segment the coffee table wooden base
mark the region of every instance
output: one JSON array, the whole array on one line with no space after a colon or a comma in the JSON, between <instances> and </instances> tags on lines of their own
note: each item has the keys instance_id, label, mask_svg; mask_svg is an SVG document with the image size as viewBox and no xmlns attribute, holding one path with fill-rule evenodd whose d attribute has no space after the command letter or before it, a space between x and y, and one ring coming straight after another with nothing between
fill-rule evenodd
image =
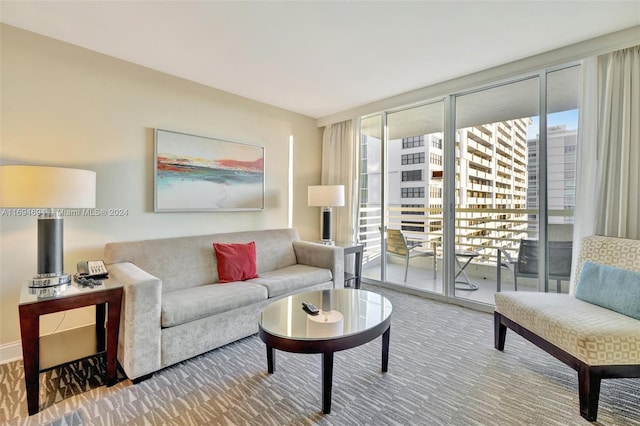
<instances>
[{"instance_id":1,"label":"coffee table wooden base","mask_svg":"<svg viewBox=\"0 0 640 426\"><path fill-rule=\"evenodd\" d=\"M335 351L317 351L311 352L307 350L294 350L289 344L286 349L277 348L288 352L311 353L322 353L322 375L323 413L328 415L331 411L333 373L334 355ZM387 328L382 334L382 372L388 372L388 367L390 336L390 324L387 324ZM275 348L267 343L266 347L268 371L272 375L275 371L276 359ZM349 347L355 347L368 342L372 339L366 341ZM263 340L265 340L262 329L260 335Z\"/></svg>"}]
</instances>

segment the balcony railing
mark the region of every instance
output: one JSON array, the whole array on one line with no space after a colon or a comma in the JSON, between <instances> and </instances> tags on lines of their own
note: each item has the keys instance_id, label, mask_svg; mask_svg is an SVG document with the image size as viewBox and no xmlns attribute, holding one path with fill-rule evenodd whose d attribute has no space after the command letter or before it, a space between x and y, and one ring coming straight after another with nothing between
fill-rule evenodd
<instances>
[{"instance_id":1,"label":"balcony railing","mask_svg":"<svg viewBox=\"0 0 640 426\"><path fill-rule=\"evenodd\" d=\"M476 251L481 255L474 259L474 263L497 264L497 249L504 249L516 257L520 239L527 238L536 238L538 233L535 217L540 212L536 209L456 208L455 223L455 251ZM394 229L404 229L409 240L443 242L443 216L441 208L425 208L389 207L387 211L388 227ZM382 250L381 231L383 222L381 206L365 206L360 208L359 235L361 242L365 244L364 257L364 264L380 257ZM554 238L554 227L552 218L562 218L564 222L573 215L573 210L549 210L550 239L564 239L568 238Z\"/></svg>"}]
</instances>

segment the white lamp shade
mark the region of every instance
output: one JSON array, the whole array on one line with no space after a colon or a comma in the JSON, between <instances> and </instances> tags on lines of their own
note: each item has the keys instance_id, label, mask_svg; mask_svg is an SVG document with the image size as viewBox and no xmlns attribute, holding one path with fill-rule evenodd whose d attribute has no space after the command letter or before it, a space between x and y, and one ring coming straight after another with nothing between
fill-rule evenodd
<instances>
[{"instance_id":1,"label":"white lamp shade","mask_svg":"<svg viewBox=\"0 0 640 426\"><path fill-rule=\"evenodd\" d=\"M329 207L335 207L344 206L345 202L344 185L318 185L316 186L308 186L308 206Z\"/></svg>"},{"instance_id":2,"label":"white lamp shade","mask_svg":"<svg viewBox=\"0 0 640 426\"><path fill-rule=\"evenodd\" d=\"M37 166L15 165L0 166L0 206L16 208L95 208L96 196L96 173L92 171L77 169Z\"/></svg>"}]
</instances>

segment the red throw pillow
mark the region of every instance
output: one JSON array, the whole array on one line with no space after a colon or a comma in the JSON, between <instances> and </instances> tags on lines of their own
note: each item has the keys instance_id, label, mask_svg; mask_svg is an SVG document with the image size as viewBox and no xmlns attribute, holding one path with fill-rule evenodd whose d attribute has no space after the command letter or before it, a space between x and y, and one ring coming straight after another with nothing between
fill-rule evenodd
<instances>
[{"instance_id":1,"label":"red throw pillow","mask_svg":"<svg viewBox=\"0 0 640 426\"><path fill-rule=\"evenodd\" d=\"M219 277L219 282L224 283L236 281L241 281L258 277L256 265L256 257L255 242L251 242L246 244L233 244L213 243L217 261L217 266Z\"/></svg>"}]
</instances>

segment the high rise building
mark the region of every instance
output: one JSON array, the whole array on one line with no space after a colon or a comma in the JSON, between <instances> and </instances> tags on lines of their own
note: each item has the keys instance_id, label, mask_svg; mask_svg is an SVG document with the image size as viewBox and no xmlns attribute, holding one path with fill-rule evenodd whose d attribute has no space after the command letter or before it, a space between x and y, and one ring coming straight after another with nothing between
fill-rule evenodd
<instances>
[{"instance_id":1,"label":"high rise building","mask_svg":"<svg viewBox=\"0 0 640 426\"><path fill-rule=\"evenodd\" d=\"M538 138L527 138L527 126L533 122L529 117L457 129L455 137L456 143L455 201L456 209L456 245L461 248L472 248L488 255L486 260L495 255L495 247L518 247L520 238L537 238L537 215L539 190L538 169ZM385 163L389 227L439 240L442 235L443 177L443 134L438 132L388 141ZM547 161L549 224L555 226L573 223L573 211L575 204L575 181L577 130L567 130L566 125L548 127L547 140L548 157ZM367 217L361 230L376 233L371 227L371 217L381 217L381 183L382 161L379 138L362 135L362 173L361 202L367 206L361 218Z\"/></svg>"},{"instance_id":2,"label":"high rise building","mask_svg":"<svg viewBox=\"0 0 640 426\"><path fill-rule=\"evenodd\" d=\"M567 129L566 125L550 126L547 131L547 197L548 209L554 214L549 214L549 224L573 224L572 212L575 206L576 158L577 136L577 129ZM539 138L532 138L527 141L529 152L529 170L528 174L529 184L527 192L527 209L538 209L539 182L538 165L538 150Z\"/></svg>"},{"instance_id":3,"label":"high rise building","mask_svg":"<svg viewBox=\"0 0 640 426\"><path fill-rule=\"evenodd\" d=\"M526 214L519 211L527 207L527 147L526 130L530 120L523 118L459 129L456 133L456 191L457 225L456 240L457 244L479 248L495 245L499 241L522 238L526 229ZM389 141L387 159L387 182L388 204L391 212L400 211L401 226L404 231L427 233L438 239L442 229L442 185L443 167L442 132Z\"/></svg>"}]
</instances>

